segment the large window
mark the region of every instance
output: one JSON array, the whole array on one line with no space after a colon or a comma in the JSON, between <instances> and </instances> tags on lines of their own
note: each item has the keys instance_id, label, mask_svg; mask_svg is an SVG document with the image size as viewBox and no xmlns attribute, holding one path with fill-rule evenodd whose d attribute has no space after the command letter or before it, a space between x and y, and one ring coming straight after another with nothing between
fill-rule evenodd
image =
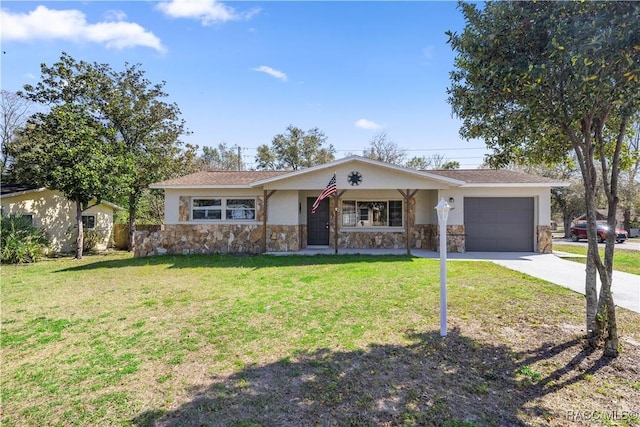
<instances>
[{"instance_id":1,"label":"large window","mask_svg":"<svg viewBox=\"0 0 640 427\"><path fill-rule=\"evenodd\" d=\"M401 200L388 200L368 201L344 200L342 203L342 226L347 227L402 227L402 214L403 204Z\"/></svg>"},{"instance_id":2,"label":"large window","mask_svg":"<svg viewBox=\"0 0 640 427\"><path fill-rule=\"evenodd\" d=\"M255 199L198 198L192 200L192 220L251 220L255 219Z\"/></svg>"}]
</instances>

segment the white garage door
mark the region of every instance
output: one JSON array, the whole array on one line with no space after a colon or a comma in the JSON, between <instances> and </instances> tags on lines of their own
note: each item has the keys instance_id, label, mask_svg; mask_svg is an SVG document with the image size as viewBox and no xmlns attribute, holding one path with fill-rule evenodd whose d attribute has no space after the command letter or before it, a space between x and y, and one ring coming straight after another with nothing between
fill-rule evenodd
<instances>
[{"instance_id":1,"label":"white garage door","mask_svg":"<svg viewBox=\"0 0 640 427\"><path fill-rule=\"evenodd\" d=\"M464 216L466 251L530 252L534 250L534 198L471 198L464 198Z\"/></svg>"}]
</instances>

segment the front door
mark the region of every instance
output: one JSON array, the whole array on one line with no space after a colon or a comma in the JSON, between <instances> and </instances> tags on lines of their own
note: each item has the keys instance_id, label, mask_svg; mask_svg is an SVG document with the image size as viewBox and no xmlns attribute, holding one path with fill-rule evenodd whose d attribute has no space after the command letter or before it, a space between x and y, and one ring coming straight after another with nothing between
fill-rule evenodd
<instances>
[{"instance_id":1,"label":"front door","mask_svg":"<svg viewBox=\"0 0 640 427\"><path fill-rule=\"evenodd\" d=\"M329 197L322 200L318 208L314 214L311 214L312 207L316 199L317 198L307 198L307 213L308 235L308 240L307 245L323 245L325 246L329 244Z\"/></svg>"}]
</instances>

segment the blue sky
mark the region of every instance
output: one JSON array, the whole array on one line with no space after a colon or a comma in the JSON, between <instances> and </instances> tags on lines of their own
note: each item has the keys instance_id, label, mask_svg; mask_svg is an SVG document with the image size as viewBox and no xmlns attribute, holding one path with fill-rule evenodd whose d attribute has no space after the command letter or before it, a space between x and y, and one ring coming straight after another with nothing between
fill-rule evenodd
<instances>
[{"instance_id":1,"label":"blue sky","mask_svg":"<svg viewBox=\"0 0 640 427\"><path fill-rule=\"evenodd\" d=\"M290 124L305 130L317 127L325 133L339 158L349 154L360 154L376 134L383 132L410 156L441 154L450 160L458 160L463 168L475 168L481 163L485 150L482 142L461 140L458 134L459 121L452 117L446 94L454 56L446 41L445 30L461 31L465 22L455 2L416 1L398 2L287 1L279 2L217 2L212 0L48 2L4 0L2 4L2 89L16 91L39 80L41 63L54 64L64 50L78 60L111 64L112 69L121 70L125 63L140 63L152 82L166 81L165 89L180 108L192 134L183 138L186 142L214 146L221 142L242 147L245 161L252 164L256 146L270 143L276 134L283 133Z\"/></svg>"}]
</instances>

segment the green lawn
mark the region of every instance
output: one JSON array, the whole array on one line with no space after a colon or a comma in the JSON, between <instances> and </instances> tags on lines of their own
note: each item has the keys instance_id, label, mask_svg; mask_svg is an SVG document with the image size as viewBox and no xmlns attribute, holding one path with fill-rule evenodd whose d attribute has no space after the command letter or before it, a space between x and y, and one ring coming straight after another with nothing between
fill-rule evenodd
<instances>
[{"instance_id":1,"label":"green lawn","mask_svg":"<svg viewBox=\"0 0 640 427\"><path fill-rule=\"evenodd\" d=\"M616 244L614 251L614 270L640 275L640 252L630 249L625 249L620 244ZM579 255L586 256L587 252L587 244L578 246L576 245L568 245L554 242L553 247L554 250ZM586 258L567 258L573 261L586 263ZM601 256L604 260L604 247L599 250Z\"/></svg>"},{"instance_id":2,"label":"green lawn","mask_svg":"<svg viewBox=\"0 0 640 427\"><path fill-rule=\"evenodd\" d=\"M567 418L570 410L625 410L640 401L640 374L601 362L595 353L586 354L580 339L584 308L582 296L487 262L449 262L449 337L439 338L439 261L397 256L234 257L230 256L170 256L133 260L128 253L86 256L81 262L66 258L19 266L1 266L2 426L86 426L217 425L243 426L354 425L426 425L465 426L537 424ZM634 342L640 341L640 315L619 309L620 334ZM625 366L625 356L637 361L640 349L624 343L626 351L614 362Z\"/></svg>"}]
</instances>

